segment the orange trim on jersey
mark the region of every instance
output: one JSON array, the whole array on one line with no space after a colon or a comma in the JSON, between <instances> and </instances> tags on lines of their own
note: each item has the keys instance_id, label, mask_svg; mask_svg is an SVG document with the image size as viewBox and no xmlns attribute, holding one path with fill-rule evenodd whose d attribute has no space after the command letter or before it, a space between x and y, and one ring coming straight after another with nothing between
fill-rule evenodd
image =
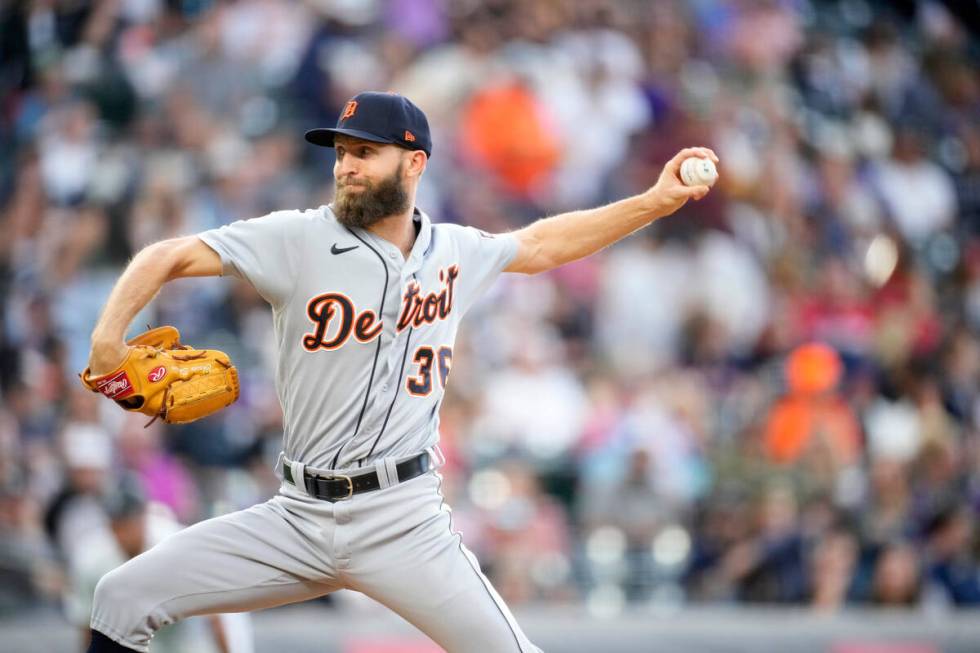
<instances>
[{"instance_id":1,"label":"orange trim on jersey","mask_svg":"<svg viewBox=\"0 0 980 653\"><path fill-rule=\"evenodd\" d=\"M305 333L301 339L301 344L305 350L312 353L321 349L330 351L335 350L343 346L351 335L356 318L356 307L353 301L343 293L337 292L331 292L312 297L307 304L307 317L317 325L314 333ZM342 321L336 336L331 340L326 340L328 327L334 316L333 302L342 303L346 302L350 317L345 322L342 315ZM314 311L314 304L325 303L318 313ZM329 315L323 318L323 311L329 311Z\"/></svg>"},{"instance_id":2,"label":"orange trim on jersey","mask_svg":"<svg viewBox=\"0 0 980 653\"><path fill-rule=\"evenodd\" d=\"M454 288L456 279L459 277L460 271L460 267L458 263L455 263L446 268L446 283L447 297L445 309L445 313L440 315L444 320L452 310L454 298Z\"/></svg>"},{"instance_id":3,"label":"orange trim on jersey","mask_svg":"<svg viewBox=\"0 0 980 653\"><path fill-rule=\"evenodd\" d=\"M421 318L424 323L434 323L439 316L439 303L444 303L445 293L445 289L438 295L431 293L426 296L422 303L419 311ZM431 316L430 314L431 307Z\"/></svg>"},{"instance_id":4,"label":"orange trim on jersey","mask_svg":"<svg viewBox=\"0 0 980 653\"><path fill-rule=\"evenodd\" d=\"M452 368L453 352L453 347L444 345L439 348L436 354L436 363L441 385L444 391L447 388L448 380ZM447 362L445 376L443 374L443 369L442 362L444 350L448 352Z\"/></svg>"},{"instance_id":5,"label":"orange trim on jersey","mask_svg":"<svg viewBox=\"0 0 980 653\"><path fill-rule=\"evenodd\" d=\"M408 393L413 396L418 397L426 397L430 395L433 389L432 368L435 361L435 355L430 345L420 345L415 351L412 358L412 364L419 363L419 373L413 376L407 377L405 386ZM413 382L417 385L424 385L425 379L428 379L428 389L424 392L417 392L413 391L412 386ZM430 354L427 365L418 360L421 350L428 350Z\"/></svg>"},{"instance_id":6,"label":"orange trim on jersey","mask_svg":"<svg viewBox=\"0 0 980 653\"><path fill-rule=\"evenodd\" d=\"M379 336L383 329L383 321L377 321L372 328L371 324L378 318L373 310L366 310L356 317L353 331L356 340L362 343L366 343L370 342ZM362 332L366 329L370 329L365 333L362 338ZM366 323L362 326L362 322L366 319Z\"/></svg>"},{"instance_id":7,"label":"orange trim on jersey","mask_svg":"<svg viewBox=\"0 0 980 653\"><path fill-rule=\"evenodd\" d=\"M399 319L396 325L396 331L400 332L410 325L416 329L424 324L446 319L451 314L454 298L454 287L459 274L459 263L444 268L440 268L438 272L438 278L443 287L438 293L433 290L422 297L420 284L415 279L408 283L402 296L402 308Z\"/></svg>"},{"instance_id":8,"label":"orange trim on jersey","mask_svg":"<svg viewBox=\"0 0 980 653\"><path fill-rule=\"evenodd\" d=\"M407 285L402 295L402 310L396 324L396 331L400 333L412 323L416 300L421 292L421 287L419 283L413 279Z\"/></svg>"}]
</instances>

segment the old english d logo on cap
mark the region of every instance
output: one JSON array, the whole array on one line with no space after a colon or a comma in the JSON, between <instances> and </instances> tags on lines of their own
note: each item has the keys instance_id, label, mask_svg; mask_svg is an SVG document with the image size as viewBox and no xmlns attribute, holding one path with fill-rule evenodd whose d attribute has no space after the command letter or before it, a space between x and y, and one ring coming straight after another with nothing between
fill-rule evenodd
<instances>
[{"instance_id":1,"label":"old english d logo on cap","mask_svg":"<svg viewBox=\"0 0 980 653\"><path fill-rule=\"evenodd\" d=\"M346 104L342 113L339 120L343 121L350 117L354 116L357 109L358 103L356 100L349 100Z\"/></svg>"}]
</instances>

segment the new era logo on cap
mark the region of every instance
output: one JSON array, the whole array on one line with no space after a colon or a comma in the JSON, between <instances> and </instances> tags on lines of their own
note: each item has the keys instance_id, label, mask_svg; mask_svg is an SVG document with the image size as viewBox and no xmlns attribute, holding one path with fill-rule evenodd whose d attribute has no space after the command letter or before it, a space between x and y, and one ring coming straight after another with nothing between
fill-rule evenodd
<instances>
[{"instance_id":1,"label":"new era logo on cap","mask_svg":"<svg viewBox=\"0 0 980 653\"><path fill-rule=\"evenodd\" d=\"M413 150L421 150L431 156L431 138L427 120L423 112L407 98L393 93L366 92L357 95L345 104L334 128L318 128L306 132L305 137L309 143L333 148L336 134L342 134L375 142L394 144Z\"/></svg>"}]
</instances>

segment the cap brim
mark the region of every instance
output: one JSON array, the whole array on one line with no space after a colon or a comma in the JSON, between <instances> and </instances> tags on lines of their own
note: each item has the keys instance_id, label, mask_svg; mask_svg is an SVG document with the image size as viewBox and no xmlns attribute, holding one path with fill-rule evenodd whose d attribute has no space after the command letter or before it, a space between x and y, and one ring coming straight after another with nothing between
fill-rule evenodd
<instances>
[{"instance_id":1,"label":"cap brim","mask_svg":"<svg viewBox=\"0 0 980 653\"><path fill-rule=\"evenodd\" d=\"M374 142L380 143L391 144L395 141L363 131L351 129L335 128L317 128L305 132L305 140L312 144L327 147L334 147L334 143L335 135L339 134Z\"/></svg>"}]
</instances>

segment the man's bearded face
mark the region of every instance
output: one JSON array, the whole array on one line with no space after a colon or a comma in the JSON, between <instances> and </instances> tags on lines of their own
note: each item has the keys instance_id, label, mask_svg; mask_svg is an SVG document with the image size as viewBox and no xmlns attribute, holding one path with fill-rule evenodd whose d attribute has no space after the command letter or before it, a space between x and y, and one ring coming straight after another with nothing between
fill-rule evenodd
<instances>
[{"instance_id":1,"label":"man's bearded face","mask_svg":"<svg viewBox=\"0 0 980 653\"><path fill-rule=\"evenodd\" d=\"M397 169L389 176L375 183L367 180L359 180L352 182L348 179L338 179L333 207L339 222L349 227L367 228L383 218L405 212L408 208L409 198L402 180L403 165L400 161Z\"/></svg>"}]
</instances>

